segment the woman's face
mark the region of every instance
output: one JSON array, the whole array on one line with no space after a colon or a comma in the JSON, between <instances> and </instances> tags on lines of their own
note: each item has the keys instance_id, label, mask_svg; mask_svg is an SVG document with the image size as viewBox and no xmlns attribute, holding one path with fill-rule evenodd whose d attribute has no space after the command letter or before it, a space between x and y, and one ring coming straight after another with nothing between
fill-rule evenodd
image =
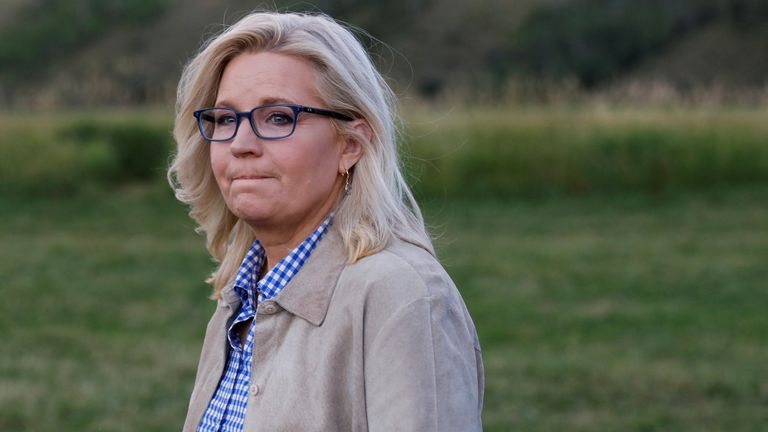
<instances>
[{"instance_id":1,"label":"woman's face","mask_svg":"<svg viewBox=\"0 0 768 432\"><path fill-rule=\"evenodd\" d=\"M357 159L349 153L349 144L339 136L329 117L301 112L298 116L295 132L287 138L276 140L265 140L256 136L247 120L243 119L236 136L231 141L210 143L210 158L214 176L229 209L257 230L286 230L296 232L311 230L333 207L342 184L340 173L354 165ZM326 109L315 89L316 71L311 64L302 58L267 52L240 54L227 65L221 78L215 106L232 108L237 111L249 111L257 106L277 103L296 104Z\"/></svg>"}]
</instances>

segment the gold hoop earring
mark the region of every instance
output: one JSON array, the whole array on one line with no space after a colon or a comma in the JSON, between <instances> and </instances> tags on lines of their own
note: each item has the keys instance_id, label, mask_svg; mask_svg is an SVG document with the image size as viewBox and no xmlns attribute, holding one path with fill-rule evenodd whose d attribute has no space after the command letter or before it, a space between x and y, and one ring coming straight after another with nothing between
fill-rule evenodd
<instances>
[{"instance_id":1,"label":"gold hoop earring","mask_svg":"<svg viewBox=\"0 0 768 432\"><path fill-rule=\"evenodd\" d=\"M343 174L345 178L344 191L345 195L350 195L351 193L352 188L351 184L350 175L348 170L345 170L344 174Z\"/></svg>"}]
</instances>

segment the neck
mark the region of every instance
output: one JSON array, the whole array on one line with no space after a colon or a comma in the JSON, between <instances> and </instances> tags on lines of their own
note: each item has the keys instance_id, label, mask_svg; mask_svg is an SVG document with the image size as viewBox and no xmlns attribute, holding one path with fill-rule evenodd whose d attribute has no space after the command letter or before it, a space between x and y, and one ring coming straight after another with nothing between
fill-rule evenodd
<instances>
[{"instance_id":1,"label":"neck","mask_svg":"<svg viewBox=\"0 0 768 432\"><path fill-rule=\"evenodd\" d=\"M287 226L283 225L267 226L261 224L257 225L251 225L264 249L267 261L266 266L267 271L271 270L278 263L302 242L308 238L322 223L331 211L336 201L335 197L325 203L318 209L308 214L300 223Z\"/></svg>"}]
</instances>

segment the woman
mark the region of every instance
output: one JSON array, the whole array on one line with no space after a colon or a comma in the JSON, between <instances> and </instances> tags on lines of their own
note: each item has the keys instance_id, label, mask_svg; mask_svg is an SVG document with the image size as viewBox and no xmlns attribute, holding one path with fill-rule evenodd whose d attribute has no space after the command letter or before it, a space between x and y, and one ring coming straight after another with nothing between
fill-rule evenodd
<instances>
[{"instance_id":1,"label":"woman","mask_svg":"<svg viewBox=\"0 0 768 432\"><path fill-rule=\"evenodd\" d=\"M169 171L178 199L191 206L191 214L207 237L208 250L220 264L210 278L218 305L207 329L184 431L480 431L484 373L476 331L459 293L437 260L416 204L398 167L392 93L361 45L349 31L324 15L253 13L208 42L184 70L179 87L174 135L179 148Z\"/></svg>"}]
</instances>

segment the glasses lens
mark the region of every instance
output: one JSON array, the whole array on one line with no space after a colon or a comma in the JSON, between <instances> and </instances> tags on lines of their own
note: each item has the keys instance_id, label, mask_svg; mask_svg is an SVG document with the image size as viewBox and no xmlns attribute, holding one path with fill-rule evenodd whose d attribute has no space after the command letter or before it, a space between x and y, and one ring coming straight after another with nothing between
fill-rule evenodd
<instances>
[{"instance_id":1,"label":"glasses lens","mask_svg":"<svg viewBox=\"0 0 768 432\"><path fill-rule=\"evenodd\" d=\"M276 105L277 106L267 106L258 108L253 111L252 116L253 123L261 137L269 139L285 138L291 135L295 128L295 120L296 114L293 107Z\"/></svg>"},{"instance_id":2,"label":"glasses lens","mask_svg":"<svg viewBox=\"0 0 768 432\"><path fill-rule=\"evenodd\" d=\"M215 108L202 111L199 117L200 129L205 139L212 140L227 140L235 136L238 121L236 113L234 110L222 108Z\"/></svg>"}]
</instances>

